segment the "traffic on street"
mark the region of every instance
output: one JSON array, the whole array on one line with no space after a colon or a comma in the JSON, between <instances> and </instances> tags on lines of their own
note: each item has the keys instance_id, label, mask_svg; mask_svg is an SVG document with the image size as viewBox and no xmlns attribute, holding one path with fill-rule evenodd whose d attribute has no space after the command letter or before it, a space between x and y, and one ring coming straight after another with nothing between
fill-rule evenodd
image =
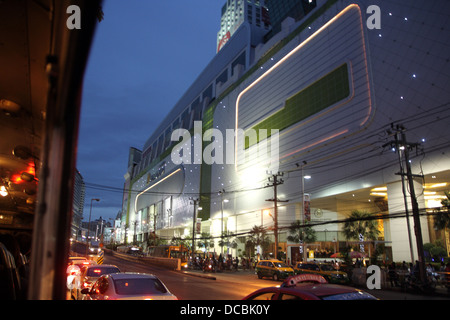
<instances>
[{"instance_id":1,"label":"traffic on street","mask_svg":"<svg viewBox=\"0 0 450 320\"><path fill-rule=\"evenodd\" d=\"M394 287L370 290L363 286L358 286L348 281L344 286L328 279L336 279L331 276L332 271L316 271L325 269L324 264L309 263L308 267L317 266L317 270L307 271L304 265L300 272L289 272L289 276L281 278L270 276L260 276L261 262L266 266L270 261L274 270L278 265L285 270L297 270L298 266L294 269L289 268L280 262L268 260L263 260L254 268L244 269L240 267L236 269L226 270L219 272L209 272L196 268L184 268L178 271L159 266L146 264L133 254L114 254L108 250L104 257L104 265L97 265L91 260L92 265L82 270L92 269L98 272L105 267L117 269L110 269L110 273L121 273L131 275L140 274L146 277L155 277L160 284L159 286L175 299L180 300L233 300L254 299L256 295L263 293L266 300L281 299L281 295L275 294L283 285L291 291L293 286L289 281L304 282L311 286L311 282L315 283L315 287L321 287L320 293L315 292L314 299L368 299L391 300L424 300L449 299L444 286L431 294ZM119 299L118 295L108 295L103 294L100 298L98 292L93 292L101 286L91 283L89 287L81 281L81 290L68 289L67 299L93 300L100 299ZM295 299L313 299L310 292L306 295L298 295ZM129 299L139 299L149 297L144 295L135 295L129 294ZM341 276L346 272L334 271ZM101 279L108 278L108 274L103 274ZM109 277L110 283L113 277ZM71 294L77 291L77 295ZM302 291L298 288L294 290ZM94 286L94 290L90 289Z\"/></svg>"},{"instance_id":2,"label":"traffic on street","mask_svg":"<svg viewBox=\"0 0 450 320\"><path fill-rule=\"evenodd\" d=\"M60 300L74 310L85 301L110 300L161 300L167 314L210 317L214 315L267 315L273 320L289 307L304 315L310 308L276 300L376 300L365 304L388 300L450 300L450 27L450 0L218 0L212 1L0 0L0 227L0 300ZM366 317L350 308L311 308L314 315L323 316L324 310ZM93 317L108 318L96 303ZM372 306L367 309L385 317L386 311Z\"/></svg>"}]
</instances>

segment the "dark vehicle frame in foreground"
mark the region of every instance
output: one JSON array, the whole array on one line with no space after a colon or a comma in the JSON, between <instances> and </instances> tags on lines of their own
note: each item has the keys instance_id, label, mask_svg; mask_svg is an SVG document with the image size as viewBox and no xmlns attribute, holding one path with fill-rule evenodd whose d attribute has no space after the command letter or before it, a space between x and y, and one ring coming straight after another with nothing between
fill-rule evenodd
<instances>
[{"instance_id":1,"label":"dark vehicle frame in foreground","mask_svg":"<svg viewBox=\"0 0 450 320\"><path fill-rule=\"evenodd\" d=\"M325 278L319 275L307 274L302 274L300 275L292 276L286 279L280 287L269 287L260 289L246 296L243 300L378 300L374 296L362 290L356 288L345 286L330 284L327 282Z\"/></svg>"}]
</instances>

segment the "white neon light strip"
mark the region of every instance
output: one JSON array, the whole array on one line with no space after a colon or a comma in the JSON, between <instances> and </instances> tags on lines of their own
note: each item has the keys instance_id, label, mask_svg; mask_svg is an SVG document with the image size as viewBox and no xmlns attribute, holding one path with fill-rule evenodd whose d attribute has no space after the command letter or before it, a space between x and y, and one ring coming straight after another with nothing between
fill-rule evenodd
<instances>
[{"instance_id":1,"label":"white neon light strip","mask_svg":"<svg viewBox=\"0 0 450 320\"><path fill-rule=\"evenodd\" d=\"M351 4L334 17L320 28L304 41L291 51L279 61L270 68L262 75L241 92L238 96L236 103L235 130L236 133L238 129L239 115L239 103L242 96L261 81L263 79L270 74L294 54L296 53L307 44L316 37L323 31L335 22L346 13L351 9L356 8L359 12L361 27L361 31L363 27L362 23L362 19L360 7L356 4ZM348 132L348 130L343 130L337 134L333 134L332 136L322 139L320 141L299 149L295 151L297 152L303 150L319 143L330 139ZM368 75L367 57L365 47L364 35L362 34L363 47L364 53L364 58L366 66L366 80L367 80L369 96L370 96L370 89ZM369 119L371 113L372 107L370 99L369 100L369 111L365 119L361 122L360 126L363 126ZM237 136L235 139L235 168L237 172L237 159L238 149ZM290 155L296 152L294 152L289 154ZM286 155L281 158L287 157Z\"/></svg>"},{"instance_id":2,"label":"white neon light strip","mask_svg":"<svg viewBox=\"0 0 450 320\"><path fill-rule=\"evenodd\" d=\"M135 205L135 211L136 213L137 206L137 202L139 197L143 194L156 186L162 182L166 180L178 172L181 171L181 168L178 168L178 169L165 177L156 183L152 185L140 193L136 196Z\"/></svg>"}]
</instances>

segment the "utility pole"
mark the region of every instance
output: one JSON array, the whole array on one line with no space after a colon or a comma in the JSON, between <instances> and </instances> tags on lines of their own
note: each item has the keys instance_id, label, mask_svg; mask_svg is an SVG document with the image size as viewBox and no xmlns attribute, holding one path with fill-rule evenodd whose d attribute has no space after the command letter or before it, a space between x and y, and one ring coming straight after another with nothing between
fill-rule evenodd
<instances>
[{"instance_id":1,"label":"utility pole","mask_svg":"<svg viewBox=\"0 0 450 320\"><path fill-rule=\"evenodd\" d=\"M90 228L91 218L92 206L92 202L95 201L99 202L101 200L98 198L93 198L91 199L90 208L89 218L88 227L88 231L86 243L86 257L88 254L89 241L90 233Z\"/></svg>"},{"instance_id":2,"label":"utility pole","mask_svg":"<svg viewBox=\"0 0 450 320\"><path fill-rule=\"evenodd\" d=\"M136 220L135 219L132 223L134 227L133 241L133 245L136 245L137 241L137 233L136 235L137 228L137 224L140 223Z\"/></svg>"},{"instance_id":3,"label":"utility pole","mask_svg":"<svg viewBox=\"0 0 450 320\"><path fill-rule=\"evenodd\" d=\"M284 174L279 172L275 174L271 174L269 178L268 177L269 182L266 186L272 186L274 189L274 195L273 199L266 199L266 201L270 201L274 202L274 227L275 245L275 249L274 258L278 260L278 215L277 206L278 202L288 202L288 200L279 200L277 197L277 186L283 184L284 180L278 178L283 176Z\"/></svg>"},{"instance_id":4,"label":"utility pole","mask_svg":"<svg viewBox=\"0 0 450 320\"><path fill-rule=\"evenodd\" d=\"M411 165L409 155L410 150L418 147L419 143L408 143L405 134L405 129L402 125L398 125L394 128L393 124L391 124L391 129L395 130L395 141L388 144L392 144L393 143L396 149L399 153L401 172L397 173L397 175L406 176L408 181L410 197L411 198L412 212L414 224L414 230L416 238L416 244L418 253L419 271L420 280L423 285L427 285L427 279L425 269L425 264L423 244L419 208L415 192L414 182L414 178L418 177L423 178L423 175L417 175L412 173ZM403 156L406 169L406 174L403 170L401 159L401 152L403 152ZM407 222L409 218L407 214ZM392 133L389 130L388 133Z\"/></svg>"}]
</instances>

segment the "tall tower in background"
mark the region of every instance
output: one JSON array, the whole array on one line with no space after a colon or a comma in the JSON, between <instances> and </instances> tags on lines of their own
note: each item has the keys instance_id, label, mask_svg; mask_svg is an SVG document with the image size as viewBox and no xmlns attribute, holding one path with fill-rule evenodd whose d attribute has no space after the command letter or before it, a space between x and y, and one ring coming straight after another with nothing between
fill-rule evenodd
<instances>
[{"instance_id":1,"label":"tall tower in background","mask_svg":"<svg viewBox=\"0 0 450 320\"><path fill-rule=\"evenodd\" d=\"M78 235L81 228L81 222L83 218L83 211L85 199L85 184L82 176L78 170L76 170L75 175L74 191L73 198L73 213L72 217L71 236L76 240Z\"/></svg>"},{"instance_id":2,"label":"tall tower in background","mask_svg":"<svg viewBox=\"0 0 450 320\"><path fill-rule=\"evenodd\" d=\"M317 6L316 0L282 0L284 1L276 0L266 0L265 4L269 12L272 29L269 35L269 38L274 34L278 33L281 29L281 25L282 21L289 17L293 18L296 22L304 17Z\"/></svg>"},{"instance_id":3,"label":"tall tower in background","mask_svg":"<svg viewBox=\"0 0 450 320\"><path fill-rule=\"evenodd\" d=\"M217 51L218 53L240 26L245 22L247 22L254 27L263 29L268 31L270 27L270 22L268 10L265 6L265 0L227 0L222 8L221 19L221 26L217 36Z\"/></svg>"}]
</instances>

